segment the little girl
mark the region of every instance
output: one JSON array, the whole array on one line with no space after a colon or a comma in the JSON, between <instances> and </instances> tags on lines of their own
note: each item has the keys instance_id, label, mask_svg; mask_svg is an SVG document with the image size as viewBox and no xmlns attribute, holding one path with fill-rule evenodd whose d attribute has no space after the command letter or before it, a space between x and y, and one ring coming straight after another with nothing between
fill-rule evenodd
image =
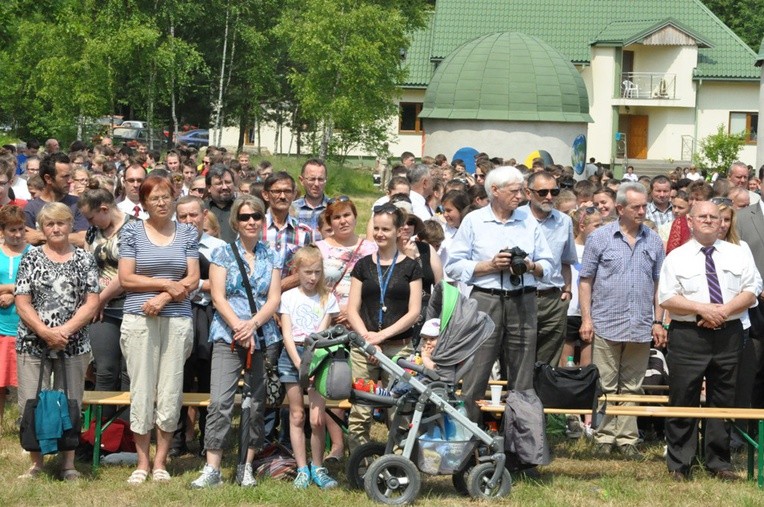
<instances>
[{"instance_id":1,"label":"little girl","mask_svg":"<svg viewBox=\"0 0 764 507\"><path fill-rule=\"evenodd\" d=\"M298 250L293 258L293 265L299 277L299 286L286 292L282 296L280 310L284 348L278 362L279 379L286 387L290 416L290 437L298 469L294 484L295 488L304 489L310 485L311 480L322 489L332 488L338 485L337 481L329 476L326 468L322 466L325 436L324 415L324 399L312 388L308 389L310 407L311 443L312 464L308 467L304 428L304 406L303 393L299 383L299 371L304 340L312 333L327 329L333 317L340 313L336 298L330 296L324 280L323 261L320 250L311 244Z\"/></svg>"}]
</instances>

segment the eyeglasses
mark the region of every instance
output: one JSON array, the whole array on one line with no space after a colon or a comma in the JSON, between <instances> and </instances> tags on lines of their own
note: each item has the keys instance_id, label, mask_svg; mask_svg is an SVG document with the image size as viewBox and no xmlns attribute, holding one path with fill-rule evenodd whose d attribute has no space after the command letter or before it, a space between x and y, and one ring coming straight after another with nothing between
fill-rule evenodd
<instances>
[{"instance_id":1,"label":"eyeglasses","mask_svg":"<svg viewBox=\"0 0 764 507\"><path fill-rule=\"evenodd\" d=\"M581 225L583 225L585 221L587 215L591 215L599 211L597 207L594 206L590 206L582 209L585 212L580 214L579 223Z\"/></svg>"},{"instance_id":2,"label":"eyeglasses","mask_svg":"<svg viewBox=\"0 0 764 507\"><path fill-rule=\"evenodd\" d=\"M271 189L270 188L269 193L274 196L278 196L282 195L287 196L292 193L292 189Z\"/></svg>"},{"instance_id":3,"label":"eyeglasses","mask_svg":"<svg viewBox=\"0 0 764 507\"><path fill-rule=\"evenodd\" d=\"M730 206L730 208L733 204L733 201L730 199L726 197L715 197L711 199L712 203L718 206L721 205Z\"/></svg>"},{"instance_id":4,"label":"eyeglasses","mask_svg":"<svg viewBox=\"0 0 764 507\"><path fill-rule=\"evenodd\" d=\"M255 212L251 213L239 213L237 216L237 220L240 222L247 222L251 219L257 221L261 221L264 217L263 213L259 212Z\"/></svg>"},{"instance_id":5,"label":"eyeglasses","mask_svg":"<svg viewBox=\"0 0 764 507\"><path fill-rule=\"evenodd\" d=\"M394 214L398 212L398 208L393 204L389 203L386 203L373 207L373 214L380 214L385 213L390 214Z\"/></svg>"},{"instance_id":6,"label":"eyeglasses","mask_svg":"<svg viewBox=\"0 0 764 507\"><path fill-rule=\"evenodd\" d=\"M542 190L528 189L535 193L539 196L542 197L547 197L551 192L551 195L555 197L559 195L561 189L557 188L553 188L555 189L540 189Z\"/></svg>"},{"instance_id":7,"label":"eyeglasses","mask_svg":"<svg viewBox=\"0 0 764 507\"><path fill-rule=\"evenodd\" d=\"M151 204L159 204L160 202L165 203L171 202L172 201L172 197L168 196L154 196L156 197L151 197L146 200Z\"/></svg>"},{"instance_id":8,"label":"eyeglasses","mask_svg":"<svg viewBox=\"0 0 764 507\"><path fill-rule=\"evenodd\" d=\"M332 198L327 201L327 204L330 205L334 204L336 202L338 203L351 201L349 197L345 195L342 195L335 198Z\"/></svg>"}]
</instances>

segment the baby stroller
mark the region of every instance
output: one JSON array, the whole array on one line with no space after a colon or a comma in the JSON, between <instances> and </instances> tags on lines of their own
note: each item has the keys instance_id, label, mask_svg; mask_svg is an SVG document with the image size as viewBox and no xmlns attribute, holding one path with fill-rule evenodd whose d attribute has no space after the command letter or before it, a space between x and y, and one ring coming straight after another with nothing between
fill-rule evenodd
<instances>
[{"instance_id":1,"label":"baby stroller","mask_svg":"<svg viewBox=\"0 0 764 507\"><path fill-rule=\"evenodd\" d=\"M438 366L435 371L402 359L392 360L379 353L359 335L340 326L312 336L302 362L310 364L303 373L316 377L316 382L347 385L351 402L395 410L386 443L370 442L357 448L351 453L348 464L348 480L352 486L362 486L372 500L391 505L409 504L417 498L421 485L420 472L432 475L451 475L456 489L475 498L497 498L510 494L511 476L506 468L503 437L489 434L468 418L462 402L456 395L456 384L471 366L475 351L492 333L495 325L487 315L477 310L475 302L461 295L456 288L444 283L436 287L428 308L428 318L440 315L441 333L431 357ZM320 350L339 350L344 346L356 347L368 357L375 356L379 364L395 381L410 383L410 389L399 397L378 395L349 388L352 381L348 368L344 379L334 377L327 383L327 368L336 362L311 360L310 354L327 355Z\"/></svg>"}]
</instances>

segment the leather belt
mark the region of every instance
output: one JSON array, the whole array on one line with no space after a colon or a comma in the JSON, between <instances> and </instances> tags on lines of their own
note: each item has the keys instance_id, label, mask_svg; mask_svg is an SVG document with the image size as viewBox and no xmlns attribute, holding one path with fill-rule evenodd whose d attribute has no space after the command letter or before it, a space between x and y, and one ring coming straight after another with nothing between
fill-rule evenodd
<instances>
[{"instance_id":1,"label":"leather belt","mask_svg":"<svg viewBox=\"0 0 764 507\"><path fill-rule=\"evenodd\" d=\"M527 286L520 289L513 290L491 289L474 286L473 291L479 292L501 297L510 298L519 296L523 294L532 293L537 291L537 288L534 286Z\"/></svg>"},{"instance_id":2,"label":"leather belt","mask_svg":"<svg viewBox=\"0 0 764 507\"><path fill-rule=\"evenodd\" d=\"M551 287L553 288L545 289L539 289L537 292L537 296L541 297L542 296L546 296L550 295L559 294L561 291L561 289L556 287Z\"/></svg>"},{"instance_id":3,"label":"leather belt","mask_svg":"<svg viewBox=\"0 0 764 507\"><path fill-rule=\"evenodd\" d=\"M672 320L670 326L671 327L691 328L698 329L712 330L714 331L724 329L729 326L731 326L740 323L740 319L733 319L735 320L726 321L718 327L714 328L709 328L698 326L697 322L683 321Z\"/></svg>"}]
</instances>

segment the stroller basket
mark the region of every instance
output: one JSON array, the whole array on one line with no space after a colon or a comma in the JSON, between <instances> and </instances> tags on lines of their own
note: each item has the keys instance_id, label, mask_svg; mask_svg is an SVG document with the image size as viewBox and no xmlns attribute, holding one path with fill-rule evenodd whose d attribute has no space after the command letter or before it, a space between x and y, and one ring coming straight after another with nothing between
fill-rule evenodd
<instances>
[{"instance_id":1,"label":"stroller basket","mask_svg":"<svg viewBox=\"0 0 764 507\"><path fill-rule=\"evenodd\" d=\"M473 454L474 449L478 442L474 440L459 441L457 440L427 440L419 438L417 443L416 452L416 459L417 465L420 471L431 475L451 475L461 470Z\"/></svg>"}]
</instances>

